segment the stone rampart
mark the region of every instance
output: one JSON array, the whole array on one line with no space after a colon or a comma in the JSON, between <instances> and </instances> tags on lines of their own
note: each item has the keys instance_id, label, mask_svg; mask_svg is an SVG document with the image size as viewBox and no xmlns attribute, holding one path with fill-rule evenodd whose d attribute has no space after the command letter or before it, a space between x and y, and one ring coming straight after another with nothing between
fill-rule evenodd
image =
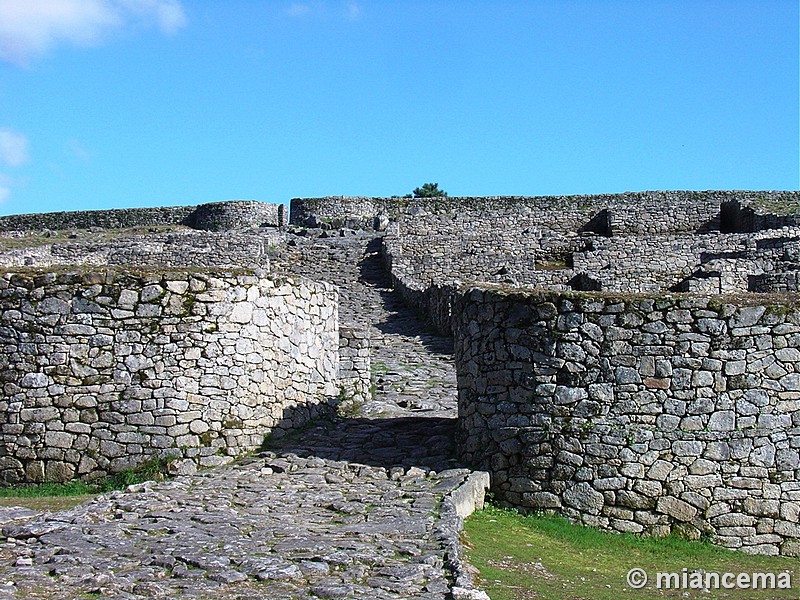
<instances>
[{"instance_id":1,"label":"stone rampart","mask_svg":"<svg viewBox=\"0 0 800 600\"><path fill-rule=\"evenodd\" d=\"M784 228L784 230L725 234L718 232L685 236L671 234L639 237L595 237L585 250L571 254L572 267L575 271L589 274L596 280L599 290L613 292L646 293L676 291L695 291L687 282L698 277L716 277L715 293L731 294L756 290L749 284L748 275L757 275L774 270L783 260L784 249L780 242L783 235L800 240L800 230Z\"/></svg>"},{"instance_id":2,"label":"stone rampart","mask_svg":"<svg viewBox=\"0 0 800 600\"><path fill-rule=\"evenodd\" d=\"M45 229L56 230L99 228L114 229L144 226L175 225L183 224L195 210L194 206L142 208L40 213L2 216L0 220L0 231L37 231Z\"/></svg>"},{"instance_id":3,"label":"stone rampart","mask_svg":"<svg viewBox=\"0 0 800 600\"><path fill-rule=\"evenodd\" d=\"M552 230L560 232L591 231L605 235L642 235L673 232L694 233L720 229L724 225L732 231L752 231L754 227L776 227L798 224L796 215L763 217L758 214L764 207L797 206L800 202L800 192L781 191L648 191L616 194L526 197L514 196L480 197L406 198L349 197L297 198L291 200L290 223L297 225L307 225L311 221L317 223L332 223L340 227L349 221L351 226L371 227L375 218L382 215L389 218L419 221L421 217L436 215L450 215L463 220L479 220L494 216L506 216L508 225L513 226L519 218L531 217ZM724 204L734 207L726 223L722 223L720 207ZM742 215L740 205L748 208L747 217Z\"/></svg>"},{"instance_id":4,"label":"stone rampart","mask_svg":"<svg viewBox=\"0 0 800 600\"><path fill-rule=\"evenodd\" d=\"M795 293L800 291L800 265L795 265L795 270L784 270L754 275L750 277L750 286L753 291L769 293Z\"/></svg>"},{"instance_id":5,"label":"stone rampart","mask_svg":"<svg viewBox=\"0 0 800 600\"><path fill-rule=\"evenodd\" d=\"M453 318L459 393L459 429L461 454L472 466L492 472L493 490L500 501L529 510L557 510L587 524L636 533L663 534L676 530L694 537L709 536L715 543L756 553L799 555L800 547L800 310L796 305L764 303L763 297L734 298L680 295L641 297L491 289L469 289L456 294Z\"/></svg>"},{"instance_id":6,"label":"stone rampart","mask_svg":"<svg viewBox=\"0 0 800 600\"><path fill-rule=\"evenodd\" d=\"M650 293L678 291L709 293L738 293L750 291L787 291L793 285L791 275L770 275L774 272L791 272L800 260L797 249L800 239L800 230L795 226L749 232L722 232L718 228L724 222L733 227L748 225L741 217L740 201L755 202L761 193L718 192L670 196L663 192L664 199L675 203L662 209L669 218L653 225L658 216L651 196L643 206L626 206L620 197L616 206L596 213L599 203L586 213L571 197L559 211L537 212L529 210L522 198L518 213L466 211L453 214L419 214L413 217L405 215L389 225L383 241L384 256L398 290L409 303L428 315L440 327L431 305L439 302L429 294L435 288L466 282L488 282L563 290ZM764 193L769 198L798 199L798 193ZM623 235L614 225L614 215L626 215ZM636 224L636 218L643 218L648 230ZM739 213L732 217L728 213L734 203ZM716 203L735 196L740 199ZM683 221L687 214L696 216ZM663 231L674 226L676 231Z\"/></svg>"},{"instance_id":7,"label":"stone rampart","mask_svg":"<svg viewBox=\"0 0 800 600\"><path fill-rule=\"evenodd\" d=\"M285 233L275 228L268 228L256 233L236 231L216 232L207 232L184 230L174 232L130 235L117 239L79 240L8 250L0 252L0 266L8 268L21 267L42 268L67 265L116 266L135 265L139 267L156 268L161 267L173 269L186 268L230 268L241 267L269 269L268 253L271 246L284 243Z\"/></svg>"},{"instance_id":8,"label":"stone rampart","mask_svg":"<svg viewBox=\"0 0 800 600\"><path fill-rule=\"evenodd\" d=\"M523 235L515 243L500 231L495 237L482 230L478 235L468 235L466 240L451 236L401 235L395 225L383 239L383 257L387 270L391 275L394 289L399 293L406 303L428 318L432 325L443 335L451 335L451 306L453 293L456 287L466 282L501 282L564 290L571 289L570 284L576 273L564 263L563 250L567 247L580 248L585 246L578 237L560 239L554 262L551 248L538 237ZM535 256L545 257L538 264ZM508 242L504 247L498 239Z\"/></svg>"},{"instance_id":9,"label":"stone rampart","mask_svg":"<svg viewBox=\"0 0 800 600\"><path fill-rule=\"evenodd\" d=\"M188 225L198 229L213 231L258 227L263 225L281 226L286 224L285 206L251 201L229 201L192 206L121 209L44 213L0 216L0 231L23 231L85 229L95 228L108 229L117 229L146 226L179 225Z\"/></svg>"},{"instance_id":10,"label":"stone rampart","mask_svg":"<svg viewBox=\"0 0 800 600\"><path fill-rule=\"evenodd\" d=\"M451 231L445 234L439 233L409 234L398 232L393 226L384 240L384 250L393 256L396 266L405 268L421 281L437 281L450 280L499 282L510 281L521 284L537 283L540 271L567 268L567 261L573 253L587 248L586 239L576 236L544 236L533 230L520 228L493 230L491 222L465 230Z\"/></svg>"},{"instance_id":11,"label":"stone rampart","mask_svg":"<svg viewBox=\"0 0 800 600\"><path fill-rule=\"evenodd\" d=\"M136 465L155 455L177 459L183 470L217 464L260 446L266 433L277 433L299 426L333 402L337 394L338 336L336 293L331 286L310 281L223 271L213 273L185 272L139 273L92 270L80 272L10 272L0 276L0 379L4 388L0 406L0 480L7 483L69 480L74 477L90 480Z\"/></svg>"}]
</instances>

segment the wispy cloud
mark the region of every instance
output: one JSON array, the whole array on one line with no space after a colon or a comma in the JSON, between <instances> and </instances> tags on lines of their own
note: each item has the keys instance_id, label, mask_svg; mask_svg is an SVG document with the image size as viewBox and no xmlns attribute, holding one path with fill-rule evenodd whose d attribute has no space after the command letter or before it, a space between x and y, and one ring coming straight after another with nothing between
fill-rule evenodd
<instances>
[{"instance_id":1,"label":"wispy cloud","mask_svg":"<svg viewBox=\"0 0 800 600\"><path fill-rule=\"evenodd\" d=\"M66 149L68 154L72 157L77 159L82 162L89 162L92 156L90 152L86 150L80 142L76 139L72 138L67 142Z\"/></svg>"},{"instance_id":2,"label":"wispy cloud","mask_svg":"<svg viewBox=\"0 0 800 600\"><path fill-rule=\"evenodd\" d=\"M21 181L14 181L10 176L0 173L0 204L5 202L6 200L10 198L13 192L13 187L21 183Z\"/></svg>"},{"instance_id":3,"label":"wispy cloud","mask_svg":"<svg viewBox=\"0 0 800 600\"><path fill-rule=\"evenodd\" d=\"M29 144L26 136L9 128L0 128L0 161L6 165L12 167L17 167L26 163L29 158Z\"/></svg>"},{"instance_id":4,"label":"wispy cloud","mask_svg":"<svg viewBox=\"0 0 800 600\"><path fill-rule=\"evenodd\" d=\"M18 65L27 65L33 59L43 55L60 44L90 46L102 43L111 32L135 23L157 26L164 33L172 33L186 24L186 16L179 0L1 0L0 5L0 59Z\"/></svg>"},{"instance_id":5,"label":"wispy cloud","mask_svg":"<svg viewBox=\"0 0 800 600\"><path fill-rule=\"evenodd\" d=\"M22 166L29 161L29 143L27 137L23 134L9 128L0 128L0 164L13 168ZM12 178L5 174L0 173L0 203L4 202L11 195L12 189Z\"/></svg>"},{"instance_id":6,"label":"wispy cloud","mask_svg":"<svg viewBox=\"0 0 800 600\"><path fill-rule=\"evenodd\" d=\"M350 20L354 20L358 19L361 15L361 9L358 3L352 0L349 0L346 5L346 12L347 16Z\"/></svg>"},{"instance_id":7,"label":"wispy cloud","mask_svg":"<svg viewBox=\"0 0 800 600\"><path fill-rule=\"evenodd\" d=\"M337 19L344 18L351 20L357 20L361 15L361 9L359 4L355 0L339 1L335 2L324 0L310 0L306 2L293 2L286 8L285 12L288 16L298 18L314 16L332 16Z\"/></svg>"},{"instance_id":8,"label":"wispy cloud","mask_svg":"<svg viewBox=\"0 0 800 600\"><path fill-rule=\"evenodd\" d=\"M302 17L308 15L312 12L312 8L309 4L296 3L292 3L286 10L286 14L291 17Z\"/></svg>"},{"instance_id":9,"label":"wispy cloud","mask_svg":"<svg viewBox=\"0 0 800 600\"><path fill-rule=\"evenodd\" d=\"M154 21L162 32L169 34L175 33L179 29L185 26L187 22L186 16L182 6L178 0L120 0L120 4L127 9L133 14L147 21Z\"/></svg>"}]
</instances>

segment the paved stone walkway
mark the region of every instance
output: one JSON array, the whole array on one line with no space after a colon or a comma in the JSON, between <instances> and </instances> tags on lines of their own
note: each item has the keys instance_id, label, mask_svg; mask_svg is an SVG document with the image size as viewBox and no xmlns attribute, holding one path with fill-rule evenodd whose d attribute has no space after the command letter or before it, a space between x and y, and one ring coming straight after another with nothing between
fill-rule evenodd
<instances>
[{"instance_id":1,"label":"paved stone walkway","mask_svg":"<svg viewBox=\"0 0 800 600\"><path fill-rule=\"evenodd\" d=\"M272 260L273 267L279 271L292 273L336 284L339 290L339 316L341 325L363 328L369 331L372 344L371 356L377 391L374 402L363 408L367 415L399 415L416 414L451 418L454 426L457 409L456 379L452 356L452 339L438 336L392 292L390 278L385 270L380 252L380 239L361 233L345 237L313 238L294 237L288 252Z\"/></svg>"},{"instance_id":2,"label":"paved stone walkway","mask_svg":"<svg viewBox=\"0 0 800 600\"><path fill-rule=\"evenodd\" d=\"M377 385L376 397L358 418L325 420L272 444L269 450L226 466L165 482L142 484L98 497L67 512L46 514L10 509L0 512L5 539L0 544L0 598L75 598L80 596L110 598L448 598L453 584L454 564L458 557L458 518L444 497L461 484L470 473L451 458L455 418L455 379L448 340L433 336L389 291L374 239L358 237L296 240L290 252L274 259L291 271L341 285L340 321L371 330L372 358Z\"/></svg>"}]
</instances>

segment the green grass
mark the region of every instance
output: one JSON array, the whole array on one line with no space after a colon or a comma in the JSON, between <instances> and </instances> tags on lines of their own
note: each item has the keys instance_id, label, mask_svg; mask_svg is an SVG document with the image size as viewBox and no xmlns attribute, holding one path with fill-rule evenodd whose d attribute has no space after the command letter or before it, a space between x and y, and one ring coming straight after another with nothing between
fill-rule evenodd
<instances>
[{"instance_id":1,"label":"green grass","mask_svg":"<svg viewBox=\"0 0 800 600\"><path fill-rule=\"evenodd\" d=\"M0 488L0 498L22 498L41 497L45 496L52 497L63 497L89 495L98 492L97 487L77 480L64 483L46 483L28 486L10 487L6 487Z\"/></svg>"},{"instance_id":2,"label":"green grass","mask_svg":"<svg viewBox=\"0 0 800 600\"><path fill-rule=\"evenodd\" d=\"M35 510L55 511L68 509L99 493L117 490L124 490L127 486L153 480L159 481L165 479L167 460L155 458L147 461L135 469L126 469L96 483L89 484L79 480L75 480L64 483L40 483L42 484L0 487L0 506L21 506Z\"/></svg>"},{"instance_id":3,"label":"green grass","mask_svg":"<svg viewBox=\"0 0 800 600\"><path fill-rule=\"evenodd\" d=\"M168 233L188 229L188 227L176 225L154 225L115 229L101 229L93 232L87 229L73 229L52 231L46 235L39 231L21 232L0 232L0 250L25 249L55 244L78 243L89 241L108 241L135 235Z\"/></svg>"},{"instance_id":4,"label":"green grass","mask_svg":"<svg viewBox=\"0 0 800 600\"><path fill-rule=\"evenodd\" d=\"M465 526L468 560L479 570L482 588L495 600L603 600L673 598L707 598L746 599L798 598L800 586L800 560L786 557L751 556L699 542L690 542L676 537L649 538L626 534L615 534L573 524L558 516L523 516L514 511L489 507L467 518ZM656 589L654 582L656 572L681 573L684 568L721 573L790 572L794 590L711 589L708 593L698 589ZM635 567L644 569L651 580L643 590L632 590L626 582L627 571Z\"/></svg>"},{"instance_id":5,"label":"green grass","mask_svg":"<svg viewBox=\"0 0 800 600\"><path fill-rule=\"evenodd\" d=\"M153 458L146 461L134 469L127 469L114 474L99 483L98 486L99 490L103 492L124 489L128 486L146 481L160 481L166 478L167 467L168 459Z\"/></svg>"},{"instance_id":6,"label":"green grass","mask_svg":"<svg viewBox=\"0 0 800 600\"><path fill-rule=\"evenodd\" d=\"M0 498L0 507L22 507L37 511L50 512L58 512L71 509L85 501L94 497L94 493L89 495L60 496L24 497L4 497Z\"/></svg>"},{"instance_id":7,"label":"green grass","mask_svg":"<svg viewBox=\"0 0 800 600\"><path fill-rule=\"evenodd\" d=\"M0 506L8 507L13 506L21 506L33 510L53 512L67 510L88 499L99 492L96 486L90 485L80 481L72 481L65 483L48 483L29 486L7 487L0 488Z\"/></svg>"},{"instance_id":8,"label":"green grass","mask_svg":"<svg viewBox=\"0 0 800 600\"><path fill-rule=\"evenodd\" d=\"M751 206L758 212L763 214L766 213L778 215L795 215L800 214L800 202L793 199L789 199L773 200L765 198L760 198L753 201Z\"/></svg>"},{"instance_id":9,"label":"green grass","mask_svg":"<svg viewBox=\"0 0 800 600\"><path fill-rule=\"evenodd\" d=\"M370 367L372 376L381 376L385 375L389 372L389 368L384 361L374 360L376 361L372 361Z\"/></svg>"}]
</instances>

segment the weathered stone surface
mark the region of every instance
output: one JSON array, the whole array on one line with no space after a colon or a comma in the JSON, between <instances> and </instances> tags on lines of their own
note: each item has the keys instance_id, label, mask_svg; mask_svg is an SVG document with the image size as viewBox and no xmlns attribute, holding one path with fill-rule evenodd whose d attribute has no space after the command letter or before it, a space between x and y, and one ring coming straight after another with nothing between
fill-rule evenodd
<instances>
[{"instance_id":1,"label":"weathered stone surface","mask_svg":"<svg viewBox=\"0 0 800 600\"><path fill-rule=\"evenodd\" d=\"M794 530L785 525L772 526L779 506L796 500L800 430L793 380L800 363L791 362L799 353L785 351L780 354L789 368L770 372L775 345L785 350L800 348L793 324L800 316L793 307L771 307L753 306L721 311L712 297L614 297L541 290L465 289L453 291L452 325L455 332L462 452L468 462L493 474L494 491L504 502L538 510L539 498L584 523L624 530L628 521L637 523L631 529L657 534L673 528L706 529L734 544L770 553L780 553L780 540ZM590 347L598 336L586 334L588 323L603 331L604 344L578 368L569 361L573 346ZM731 510L728 502L745 498L744 521L731 525L704 516ZM569 329L569 344L554 340L544 332L564 331L561 316L567 315L582 326ZM514 340L516 359L499 362L503 347L486 341L494 339ZM711 313L718 315L714 343L696 331L708 327ZM536 374L536 386L524 383L514 372L527 370ZM752 343L742 330L758 324L757 343ZM531 323L520 315L537 314L537 335L531 335ZM655 384L652 378L657 372L668 385ZM779 537L775 540L759 537L762 530ZM601 386L609 392L601 396L592 392ZM779 463L786 478L774 474Z\"/></svg>"},{"instance_id":2,"label":"weathered stone surface","mask_svg":"<svg viewBox=\"0 0 800 600\"><path fill-rule=\"evenodd\" d=\"M581 511L598 515L604 503L604 499L602 494L593 489L589 483L578 483L564 492L563 497L566 504Z\"/></svg>"},{"instance_id":3,"label":"weathered stone surface","mask_svg":"<svg viewBox=\"0 0 800 600\"><path fill-rule=\"evenodd\" d=\"M459 504L447 498L471 474L453 458L455 383L450 340L433 335L396 298L386 295L388 282L377 255L362 266L357 265L369 238L339 248L334 237L330 245L341 264L332 261L326 248L310 252L314 259L291 261L296 272L338 274L342 301L339 312L350 328L345 342L357 352L366 348L380 369L375 392L355 408L358 418L321 421L295 436L275 437L268 452L226 466L194 473L195 461L173 461L174 481L140 485L99 498L68 513L49 516L21 513L10 516L12 539L0 548L2 576L15 581L18 592L47 587L52 598L72 598L94 591L109 597L306 597L311 590L319 598L446 598L454 587L465 597L482 598L459 566ZM155 422L201 436L208 432L191 416L192 406L173 400L180 426L160 412ZM185 372L175 381L192 395L222 384L225 376L217 371L202 380ZM98 402L85 396L81 403L89 411ZM367 269L368 286L355 281ZM12 566L16 556L31 564Z\"/></svg>"},{"instance_id":4,"label":"weathered stone surface","mask_svg":"<svg viewBox=\"0 0 800 600\"><path fill-rule=\"evenodd\" d=\"M0 419L4 455L21 459L0 466L0 481L17 482L28 478L66 480L76 472L90 480L123 468L133 467L151 457L191 459L206 467L215 462L210 455L221 452L230 457L255 450L266 433L297 427L315 416L331 410L338 391L339 353L336 293L331 286L302 279L225 273L187 274L159 271L147 275L115 271L97 273L83 269L62 273L56 278L40 278L27 274L6 273L0 280L0 321L19 314L16 325L0 341L0 356L6 382L14 386L4 398L8 404ZM350 375L361 390L369 390L369 362ZM262 321L251 324L254 305L261 309ZM85 303L88 294L98 301L87 311ZM31 437L27 428L36 426L38 435ZM29 328L39 332L36 338L28 338ZM25 466L42 462L43 469ZM92 461L83 460L85 451L91 454ZM43 297L36 305L28 297ZM114 312L125 307L125 317ZM203 292L191 292L192 283Z\"/></svg>"},{"instance_id":5,"label":"weathered stone surface","mask_svg":"<svg viewBox=\"0 0 800 600\"><path fill-rule=\"evenodd\" d=\"M25 426L8 421L3 433L44 441L46 454L3 460L1 469L36 480L106 470L92 458L100 448L120 467L151 449L185 448L193 461L173 464L175 472L226 462L228 445L257 447L264 432L246 428L251 419L268 419L281 432L309 422L308 399L329 381L349 412L363 417L278 443L245 486L249 462L192 477L200 496L166 486L136 505L140 489L112 498L113 510L65 521L54 519L15 531L32 541L14 545L13 567L65 578L64 594L212 596L230 592L248 597L267 584L273 597L291 597L309 590L322 597L443 597L449 588L444 561L458 555L452 506L436 512L438 497L464 475L452 470L452 417L456 400L449 340L430 334L387 293L390 283L442 331L468 332L455 338L462 390L474 385L475 396L460 399L460 451L476 465L485 451L497 495L524 506L547 505L591 524L632 532L664 533L674 524L691 534L706 513L722 543L761 552L791 554L797 537L798 385L798 318L791 306L662 293L670 288L706 293L798 290L798 273L785 270L800 246L794 220L755 214L748 233L723 234L718 229L744 226L720 214L720 203L748 202L752 194L668 192L572 199L448 199L429 204L338 199L334 203L351 215L305 215L326 229L297 236L266 258L269 243L283 244L288 234L263 230L225 235L178 232L98 244L91 240L4 255L5 264L69 264L78 254L92 264L152 264L266 268L268 264L340 286L339 320L348 330L339 336L338 373L318 366L326 349L296 330L309 319L335 323L337 314L313 303L313 286L279 283L267 303L257 283L264 273L168 276L108 290L103 272L84 273L80 296L39 293L69 282L52 272L30 283L11 277L0 282L8 297L32 293L35 302L3 312L3 323L17 323L38 306L41 323L63 339L28 339L50 363L29 362L5 391L24 395ZM209 208L207 228L252 226L264 208L244 205ZM637 291L639 297L536 292L533 303L507 288L515 282L558 290ZM116 568L77 577L71 558L96 551ZM460 279L504 284L504 289L464 291L471 304L454 306ZM387 232L382 248L392 282L382 270L379 242L351 228L376 221ZM153 331L118 331L116 324L148 320ZM44 568L30 549L70 548L43 558L53 561ZM268 328L276 341L273 347L258 347L253 338ZM369 509L357 500L376 491L386 492ZM70 407L68 385L83 386ZM174 519L177 531L161 535L159 528ZM331 512L339 527L334 533L324 529ZM255 537L273 556L253 551ZM351 535L347 548L336 545L341 534ZM292 317L275 320L279 305ZM243 507L229 488L249 499ZM779 193L764 193L763 198L786 199ZM233 326L219 332L221 317Z\"/></svg>"},{"instance_id":6,"label":"weathered stone surface","mask_svg":"<svg viewBox=\"0 0 800 600\"><path fill-rule=\"evenodd\" d=\"M690 521L697 515L697 509L689 504L683 501L673 497L667 496L659 499L656 506L656 511L662 513L669 515L679 521Z\"/></svg>"}]
</instances>

